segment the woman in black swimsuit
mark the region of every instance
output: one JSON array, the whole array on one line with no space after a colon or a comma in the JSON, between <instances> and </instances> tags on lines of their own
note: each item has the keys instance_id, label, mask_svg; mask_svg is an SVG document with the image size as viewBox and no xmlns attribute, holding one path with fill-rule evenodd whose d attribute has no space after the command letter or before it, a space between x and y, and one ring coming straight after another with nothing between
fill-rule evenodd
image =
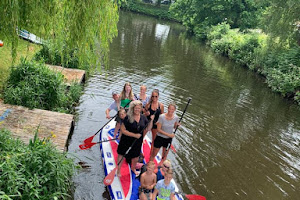
<instances>
[{"instance_id":1,"label":"woman in black swimsuit","mask_svg":"<svg viewBox=\"0 0 300 200\"><path fill-rule=\"evenodd\" d=\"M154 140L156 136L157 132L157 128L156 123L158 119L160 114L164 113L164 105L160 102L158 101L159 95L159 91L158 89L154 89L151 96L150 101L145 107L145 116L149 119L151 115L153 115L155 112L155 116L153 121L152 134L151 152L152 154L153 148Z\"/></svg>"}]
</instances>

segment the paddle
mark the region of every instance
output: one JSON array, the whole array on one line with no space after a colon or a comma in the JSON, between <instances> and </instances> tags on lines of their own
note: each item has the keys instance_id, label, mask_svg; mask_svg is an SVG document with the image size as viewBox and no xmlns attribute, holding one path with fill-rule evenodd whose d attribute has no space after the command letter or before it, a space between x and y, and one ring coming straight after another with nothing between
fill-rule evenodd
<instances>
[{"instance_id":1,"label":"paddle","mask_svg":"<svg viewBox=\"0 0 300 200\"><path fill-rule=\"evenodd\" d=\"M132 144L127 150L124 155L125 156L122 156L121 160L118 162L116 167L107 175L103 181L103 182L106 186L111 185L114 179L116 171L117 171L118 167L118 166L123 160L128 153L131 149L135 143L138 139L137 137Z\"/></svg>"},{"instance_id":2,"label":"paddle","mask_svg":"<svg viewBox=\"0 0 300 200\"><path fill-rule=\"evenodd\" d=\"M187 109L187 108L189 105L192 99L192 97L191 99L189 96L188 101L184 110L182 114L180 120L179 118L179 123L180 123ZM170 149L169 148L171 144L171 150L173 145L170 143L169 143L168 147L167 147L165 152L166 152ZM178 128L178 125L177 125L174 131L174 135L175 134ZM175 149L173 146L174 150L175 150Z\"/></svg>"},{"instance_id":3,"label":"paddle","mask_svg":"<svg viewBox=\"0 0 300 200\"><path fill-rule=\"evenodd\" d=\"M98 134L96 133L99 133L108 123L118 115L118 112L117 115L116 113L114 117L113 117L104 125L92 136L88 138L86 138L83 142L83 144L79 145L80 146L78 147L83 146L86 144L91 145L90 147L94 145L94 143L92 143L93 138ZM126 106L132 101L128 102L125 106L126 108Z\"/></svg>"},{"instance_id":4,"label":"paddle","mask_svg":"<svg viewBox=\"0 0 300 200\"><path fill-rule=\"evenodd\" d=\"M114 139L107 140L94 143L95 142L92 142L84 144L79 145L79 148L82 150L88 149L97 144L110 141L116 140L118 138L114 138Z\"/></svg>"},{"instance_id":5,"label":"paddle","mask_svg":"<svg viewBox=\"0 0 300 200\"><path fill-rule=\"evenodd\" d=\"M200 195L194 194L190 194L180 193L176 192L176 194L180 194L186 197L187 199L192 200L206 200L206 197Z\"/></svg>"}]
</instances>

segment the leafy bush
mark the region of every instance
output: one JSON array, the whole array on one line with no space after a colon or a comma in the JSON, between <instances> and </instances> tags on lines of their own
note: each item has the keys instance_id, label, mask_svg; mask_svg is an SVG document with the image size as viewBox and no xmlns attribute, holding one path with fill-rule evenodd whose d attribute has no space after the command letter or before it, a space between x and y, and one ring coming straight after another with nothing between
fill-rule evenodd
<instances>
[{"instance_id":1,"label":"leafy bush","mask_svg":"<svg viewBox=\"0 0 300 200\"><path fill-rule=\"evenodd\" d=\"M250 31L246 33L239 32L238 29L230 29L229 25L223 23L216 26L213 26L207 34L208 43L212 48L216 52L227 56L231 59L254 70L259 72L266 77L268 85L272 88L273 91L281 93L284 97L292 98L300 104L300 48L299 46L287 49L267 48L267 35L260 33L256 30Z\"/></svg>"},{"instance_id":2,"label":"leafy bush","mask_svg":"<svg viewBox=\"0 0 300 200\"><path fill-rule=\"evenodd\" d=\"M0 159L1 163L0 168L0 199L24 199L28 200L39 199L43 200L56 199L67 199L70 188L72 183L71 178L74 172L74 164L72 159L67 158L65 153L62 153L57 150L48 139L41 140L36 137L30 141L29 145L26 145L18 139L12 139L9 131L2 129L0 132Z\"/></svg>"},{"instance_id":3,"label":"leafy bush","mask_svg":"<svg viewBox=\"0 0 300 200\"><path fill-rule=\"evenodd\" d=\"M66 53L64 49L62 56L56 48L48 44L49 45L43 45L43 47L37 54L36 52L35 59L38 60L43 60L45 63L55 65L63 66L67 68L80 68L79 61L77 55L76 56L77 51L75 50Z\"/></svg>"},{"instance_id":4,"label":"leafy bush","mask_svg":"<svg viewBox=\"0 0 300 200\"><path fill-rule=\"evenodd\" d=\"M274 91L279 92L285 96L294 95L294 99L300 104L299 98L300 82L300 47L292 47L294 48L274 52L270 51L263 64L263 73L266 75L268 84Z\"/></svg>"},{"instance_id":5,"label":"leafy bush","mask_svg":"<svg viewBox=\"0 0 300 200\"><path fill-rule=\"evenodd\" d=\"M45 64L34 62L29 62L23 59L20 65L12 69L7 85L8 85L4 92L4 102L10 104L21 105L30 108L37 108L51 110L59 110L65 112L69 112L71 111L70 107L76 102L78 101L81 91L81 86L74 84L69 88L69 91L66 90L66 87L63 83L63 75L60 73L56 73L49 69Z\"/></svg>"},{"instance_id":6,"label":"leafy bush","mask_svg":"<svg viewBox=\"0 0 300 200\"><path fill-rule=\"evenodd\" d=\"M220 39L230 31L230 25L225 22L223 22L216 26L212 26L208 33L207 34L207 40L210 41Z\"/></svg>"}]
</instances>

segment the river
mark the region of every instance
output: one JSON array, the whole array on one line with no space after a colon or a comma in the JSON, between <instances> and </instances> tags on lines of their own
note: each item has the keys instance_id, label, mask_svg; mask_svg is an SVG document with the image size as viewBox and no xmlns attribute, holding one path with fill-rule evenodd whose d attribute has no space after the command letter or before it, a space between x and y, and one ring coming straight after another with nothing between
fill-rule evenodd
<instances>
[{"instance_id":1,"label":"river","mask_svg":"<svg viewBox=\"0 0 300 200\"><path fill-rule=\"evenodd\" d=\"M170 153L169 157L172 161L175 172L174 178L184 193L205 195L209 200L248 200L261 199L265 200L300 199L300 111L298 107L270 90L259 75L240 66L221 56L215 54L210 49L194 38L185 35L183 27L175 23L170 22L130 13L121 12L118 26L119 34L113 41L110 48L110 66L108 70L95 74L87 82L77 110L78 115L75 128L69 146L69 153L76 157L75 162L83 161L85 168L74 177L75 187L74 199L108 199L108 195L102 182L104 175L99 146L95 146L88 150L80 151L77 146L86 138L94 134L107 122L104 112L112 101L111 92L115 90L120 92L125 82L132 83L134 92L139 93L139 86L143 84L148 87L148 94L155 88L160 90L159 100L166 105L174 100L178 106L177 115L181 115L189 96L192 100L173 141L177 153Z\"/></svg>"}]
</instances>

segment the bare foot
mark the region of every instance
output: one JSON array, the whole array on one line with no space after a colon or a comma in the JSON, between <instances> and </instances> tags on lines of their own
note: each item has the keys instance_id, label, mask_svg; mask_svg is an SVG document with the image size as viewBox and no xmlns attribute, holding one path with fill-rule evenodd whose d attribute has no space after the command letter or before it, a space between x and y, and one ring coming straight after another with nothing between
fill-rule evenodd
<instances>
[{"instance_id":1,"label":"bare foot","mask_svg":"<svg viewBox=\"0 0 300 200\"><path fill-rule=\"evenodd\" d=\"M117 170L117 176L120 177L121 177L121 174L119 170Z\"/></svg>"}]
</instances>

